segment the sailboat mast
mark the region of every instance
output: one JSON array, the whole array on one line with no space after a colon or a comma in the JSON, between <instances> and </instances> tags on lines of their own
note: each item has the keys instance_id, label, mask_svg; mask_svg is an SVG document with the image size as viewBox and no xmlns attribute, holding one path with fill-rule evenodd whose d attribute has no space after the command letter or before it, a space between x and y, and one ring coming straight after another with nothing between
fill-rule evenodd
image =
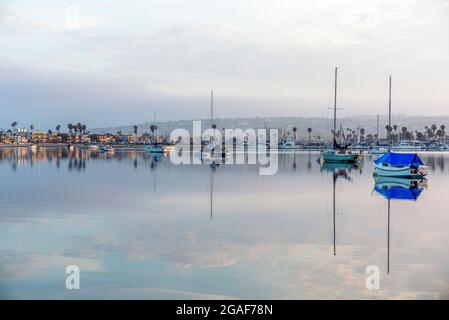
<instances>
[{"instance_id":1,"label":"sailboat mast","mask_svg":"<svg viewBox=\"0 0 449 320\"><path fill-rule=\"evenodd\" d=\"M391 117L392 99L392 77L390 74L389 79L389 120L388 124L391 131ZM388 139L390 145L391 143L391 134L392 133L388 132Z\"/></svg>"},{"instance_id":2,"label":"sailboat mast","mask_svg":"<svg viewBox=\"0 0 449 320\"><path fill-rule=\"evenodd\" d=\"M212 89L211 91L211 95L210 108L211 106L210 112L210 114L211 128L213 124L214 112L213 108L214 102L214 93Z\"/></svg>"},{"instance_id":3,"label":"sailboat mast","mask_svg":"<svg viewBox=\"0 0 449 320\"><path fill-rule=\"evenodd\" d=\"M379 135L379 113L377 116L377 128L376 132L377 136L376 141L378 139Z\"/></svg>"},{"instance_id":4,"label":"sailboat mast","mask_svg":"<svg viewBox=\"0 0 449 320\"><path fill-rule=\"evenodd\" d=\"M335 70L335 80L334 97L334 117L333 121L334 139L336 135L336 125L337 107L337 89L338 71L338 67L336 67Z\"/></svg>"},{"instance_id":5,"label":"sailboat mast","mask_svg":"<svg viewBox=\"0 0 449 320\"><path fill-rule=\"evenodd\" d=\"M155 139L156 123L156 112L154 112L153 127L154 128L153 131L153 148L155 144Z\"/></svg>"},{"instance_id":6,"label":"sailboat mast","mask_svg":"<svg viewBox=\"0 0 449 320\"><path fill-rule=\"evenodd\" d=\"M391 115L392 99L392 78L390 74L389 79L389 126L391 126Z\"/></svg>"}]
</instances>

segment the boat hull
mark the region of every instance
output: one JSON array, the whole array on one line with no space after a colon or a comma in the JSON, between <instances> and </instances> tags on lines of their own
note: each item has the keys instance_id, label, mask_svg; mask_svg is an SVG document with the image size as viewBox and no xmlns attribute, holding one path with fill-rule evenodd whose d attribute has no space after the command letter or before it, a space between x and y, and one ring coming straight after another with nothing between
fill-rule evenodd
<instances>
[{"instance_id":1,"label":"boat hull","mask_svg":"<svg viewBox=\"0 0 449 320\"><path fill-rule=\"evenodd\" d=\"M390 166L386 167L381 165L375 164L374 175L377 176L387 177L408 178L422 178L426 175L418 169L417 169L410 167L392 167Z\"/></svg>"},{"instance_id":2,"label":"boat hull","mask_svg":"<svg viewBox=\"0 0 449 320\"><path fill-rule=\"evenodd\" d=\"M358 161L358 155L354 154L343 154L333 153L335 154L323 152L321 155L321 157L324 162L335 163L354 163Z\"/></svg>"}]
</instances>

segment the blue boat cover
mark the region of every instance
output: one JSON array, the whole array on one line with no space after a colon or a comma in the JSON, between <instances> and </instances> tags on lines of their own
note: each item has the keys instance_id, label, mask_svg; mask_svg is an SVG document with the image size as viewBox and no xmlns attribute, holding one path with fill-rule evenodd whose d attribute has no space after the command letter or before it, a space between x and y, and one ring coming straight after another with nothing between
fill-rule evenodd
<instances>
[{"instance_id":1,"label":"blue boat cover","mask_svg":"<svg viewBox=\"0 0 449 320\"><path fill-rule=\"evenodd\" d=\"M383 185L375 185L375 190L380 194L386 198L389 199L412 200L417 200L423 189L421 188L414 187L410 188L402 187L393 187L385 188L381 186Z\"/></svg>"},{"instance_id":2,"label":"blue boat cover","mask_svg":"<svg viewBox=\"0 0 449 320\"><path fill-rule=\"evenodd\" d=\"M417 154L397 153L390 152L385 154L375 161L376 164L388 163L394 166L411 166L418 167L423 164L423 163Z\"/></svg>"}]
</instances>

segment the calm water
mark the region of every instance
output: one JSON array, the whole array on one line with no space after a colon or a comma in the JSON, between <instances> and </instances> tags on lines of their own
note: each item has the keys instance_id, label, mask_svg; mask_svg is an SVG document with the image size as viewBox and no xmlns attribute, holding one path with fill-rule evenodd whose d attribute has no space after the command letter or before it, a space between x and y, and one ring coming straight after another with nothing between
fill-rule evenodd
<instances>
[{"instance_id":1,"label":"calm water","mask_svg":"<svg viewBox=\"0 0 449 320\"><path fill-rule=\"evenodd\" d=\"M119 152L112 156L91 154L87 152L43 151L31 154L25 149L3 149L0 153L0 298L70 298L204 299L225 298L286 299L315 298L413 298L424 299L449 298L449 217L448 208L449 154L423 154L422 158L431 171L416 201L391 199L390 221L387 214L388 200L373 189L375 184L372 174L372 158L367 155L359 168L321 168L316 159L317 153L280 154L278 174L271 176L259 176L257 165L227 165L213 169L206 165L174 166L167 157L156 158L141 152ZM65 267L76 264L81 270L81 290L66 290ZM365 268L370 265L378 266L380 271L380 290L367 290ZM335 220L333 206L334 184L335 188Z\"/></svg>"}]
</instances>

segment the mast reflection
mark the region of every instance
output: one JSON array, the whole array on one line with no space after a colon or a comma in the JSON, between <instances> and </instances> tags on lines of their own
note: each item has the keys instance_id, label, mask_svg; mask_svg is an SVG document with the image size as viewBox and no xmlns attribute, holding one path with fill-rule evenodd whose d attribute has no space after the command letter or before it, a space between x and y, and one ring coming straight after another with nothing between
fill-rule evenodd
<instances>
[{"instance_id":1,"label":"mast reflection","mask_svg":"<svg viewBox=\"0 0 449 320\"><path fill-rule=\"evenodd\" d=\"M350 176L351 170L357 169L357 165L350 163L323 163L321 166L321 171L325 171L332 172L333 184L333 203L332 208L333 206L333 255L336 256L336 183L339 178L351 182L352 178Z\"/></svg>"},{"instance_id":2,"label":"mast reflection","mask_svg":"<svg viewBox=\"0 0 449 320\"><path fill-rule=\"evenodd\" d=\"M390 225L391 203L392 201L417 201L422 192L427 186L427 180L423 179L409 179L405 178L383 177L376 177L375 182L374 191L380 195L387 199L387 274L390 274Z\"/></svg>"}]
</instances>

